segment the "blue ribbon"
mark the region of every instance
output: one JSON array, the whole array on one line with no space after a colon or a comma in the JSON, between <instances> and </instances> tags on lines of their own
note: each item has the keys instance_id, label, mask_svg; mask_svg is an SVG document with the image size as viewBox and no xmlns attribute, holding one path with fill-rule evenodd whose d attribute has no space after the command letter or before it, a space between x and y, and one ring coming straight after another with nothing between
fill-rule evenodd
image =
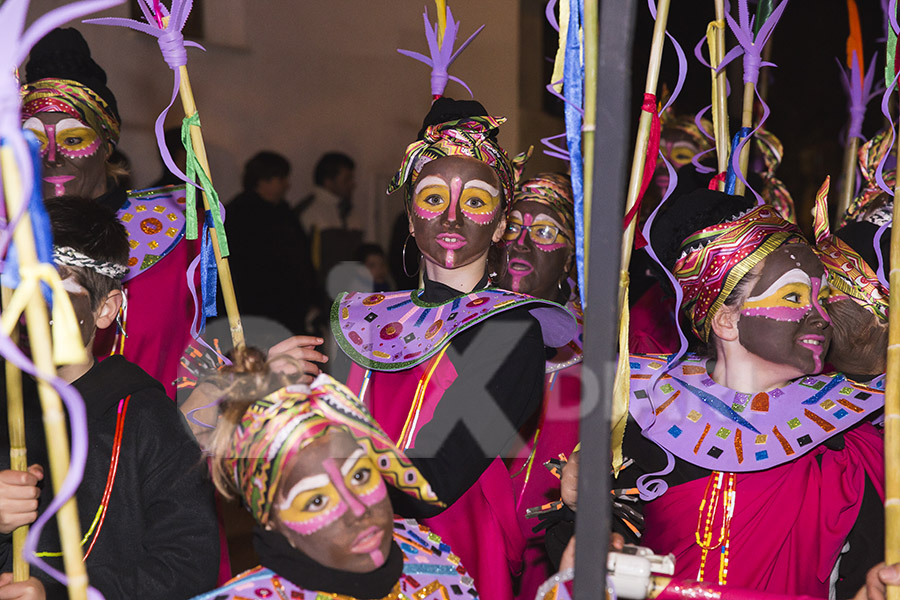
<instances>
[{"instance_id":1,"label":"blue ribbon","mask_svg":"<svg viewBox=\"0 0 900 600\"><path fill-rule=\"evenodd\" d=\"M205 218L206 226L202 230L200 272L201 306L202 304L200 331L205 330L206 318L217 316L216 302L217 284L217 268L212 240L209 232L213 225L213 219L211 211L205 211Z\"/></svg>"},{"instance_id":2,"label":"blue ribbon","mask_svg":"<svg viewBox=\"0 0 900 600\"><path fill-rule=\"evenodd\" d=\"M730 195L734 194L736 185L737 175L734 168L734 161L729 159L726 173L725 192ZM731 147L731 156L734 157L738 147L743 138L747 137L753 131L748 127L743 127L736 131L733 137Z\"/></svg>"},{"instance_id":3,"label":"blue ribbon","mask_svg":"<svg viewBox=\"0 0 900 600\"><path fill-rule=\"evenodd\" d=\"M564 68L563 90L566 100L565 109L566 136L570 160L571 180L574 199L576 264L582 306L587 307L584 262L584 203L582 141L582 119L584 70L579 34L581 27L583 8L583 0L572 0L570 4L570 15L567 33L566 52Z\"/></svg>"}]
</instances>

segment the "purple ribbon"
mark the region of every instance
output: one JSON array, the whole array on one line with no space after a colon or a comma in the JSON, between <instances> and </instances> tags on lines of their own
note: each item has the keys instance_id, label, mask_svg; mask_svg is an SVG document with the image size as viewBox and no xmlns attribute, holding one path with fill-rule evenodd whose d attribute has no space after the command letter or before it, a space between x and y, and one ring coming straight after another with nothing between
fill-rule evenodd
<instances>
[{"instance_id":1,"label":"purple ribbon","mask_svg":"<svg viewBox=\"0 0 900 600\"><path fill-rule=\"evenodd\" d=\"M888 149L884 154L878 164L875 175L879 188L889 195L893 197L894 191L887 184L884 179L884 166L893 149L895 140L894 127L894 122L889 109L890 98L897 85L900 74L899 72L893 79L890 86L885 89L882 96L881 109L883 114L889 122L889 129L891 132L891 140Z\"/></svg>"},{"instance_id":2,"label":"purple ribbon","mask_svg":"<svg viewBox=\"0 0 900 600\"><path fill-rule=\"evenodd\" d=\"M879 227L873 239L873 243L878 263L876 274L879 281L885 289L890 290L890 283L888 278L885 274L885 263L882 251L881 240L886 230L892 227L892 221L888 221Z\"/></svg>"},{"instance_id":3,"label":"purple ribbon","mask_svg":"<svg viewBox=\"0 0 900 600\"><path fill-rule=\"evenodd\" d=\"M190 185L199 188L175 163L165 143L164 134L164 126L165 120L179 93L180 83L179 68L187 64L186 46L195 47L205 51L203 47L195 42L185 41L182 32L183 28L192 8L193 0L172 0L171 12L159 3L162 16L153 14L150 6L151 0L138 0L138 5L148 22L144 23L133 19L111 18L87 19L83 23L124 27L149 35L156 38L164 60L173 72L173 89L170 101L160 114L155 123L155 132L160 153L166 167L176 176ZM159 25L149 24L161 22L161 17L169 17L168 25L163 29Z\"/></svg>"},{"instance_id":4,"label":"purple ribbon","mask_svg":"<svg viewBox=\"0 0 900 600\"><path fill-rule=\"evenodd\" d=\"M438 42L438 25L429 23L427 9L423 15L426 39L429 47L430 57L413 51L398 49L399 53L419 61L431 67L431 86L432 96L436 98L442 96L449 80L455 81L461 85L473 96L471 89L460 78L448 75L448 69L461 53L485 27L484 24L479 28L454 52L453 47L456 41L460 25L453 17L449 6L446 6L446 25L442 42Z\"/></svg>"},{"instance_id":5,"label":"purple ribbon","mask_svg":"<svg viewBox=\"0 0 900 600\"><path fill-rule=\"evenodd\" d=\"M698 173L708 173L715 172L716 169L702 165L700 161L704 156L716 150L715 142L710 149L694 154L691 161ZM711 103L700 110L695 117L694 122L703 135L713 142L716 138L706 130L702 123L702 119L705 114L713 108ZM702 48L707 39L705 33L694 47L694 56L701 64L708 69L712 69L711 64L703 57ZM726 88L725 93L726 97L730 97L731 92L730 83L726 77L725 82Z\"/></svg>"}]
</instances>

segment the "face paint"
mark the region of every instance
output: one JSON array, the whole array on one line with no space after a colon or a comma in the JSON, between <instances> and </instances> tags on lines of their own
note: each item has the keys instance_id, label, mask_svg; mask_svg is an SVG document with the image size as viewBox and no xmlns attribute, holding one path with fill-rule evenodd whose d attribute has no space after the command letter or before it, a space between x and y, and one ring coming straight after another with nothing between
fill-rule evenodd
<instances>
[{"instance_id":1,"label":"face paint","mask_svg":"<svg viewBox=\"0 0 900 600\"><path fill-rule=\"evenodd\" d=\"M551 300L558 300L559 283L566 275L566 266L572 253L563 234L564 228L560 224L558 215L546 205L536 202L525 200L517 203L510 214L504 239L509 259L507 270L499 284L501 287Z\"/></svg>"},{"instance_id":2,"label":"face paint","mask_svg":"<svg viewBox=\"0 0 900 600\"><path fill-rule=\"evenodd\" d=\"M95 322L94 313L91 309L90 293L83 286L79 284L73 275L70 275L62 280L63 287L67 292L78 322L83 344L88 345L94 332L95 326Z\"/></svg>"},{"instance_id":3,"label":"face paint","mask_svg":"<svg viewBox=\"0 0 900 600\"><path fill-rule=\"evenodd\" d=\"M390 550L393 513L384 482L368 453L344 430L331 430L298 453L288 466L281 485L287 492L278 496L272 524L296 548L325 566L353 572L368 572L382 565Z\"/></svg>"},{"instance_id":4,"label":"face paint","mask_svg":"<svg viewBox=\"0 0 900 600\"><path fill-rule=\"evenodd\" d=\"M33 132L41 144L41 153L43 164L44 196L59 196L67 194L80 195L93 198L103 194L106 190L106 147L98 133L80 121L64 113L44 112L29 118L23 123L23 128Z\"/></svg>"},{"instance_id":5,"label":"face paint","mask_svg":"<svg viewBox=\"0 0 900 600\"><path fill-rule=\"evenodd\" d=\"M486 164L468 157L449 156L425 164L413 188L411 219L419 248L428 260L449 269L470 264L486 253L494 231L501 217L502 202L496 173Z\"/></svg>"},{"instance_id":6,"label":"face paint","mask_svg":"<svg viewBox=\"0 0 900 600\"><path fill-rule=\"evenodd\" d=\"M740 343L749 351L779 365L794 367L798 375L819 373L824 365L823 359L831 339L830 319L823 308L830 291L824 276L824 268L810 248L799 245L789 245L778 249L763 260L760 276L741 308L741 317L738 323Z\"/></svg>"}]
</instances>

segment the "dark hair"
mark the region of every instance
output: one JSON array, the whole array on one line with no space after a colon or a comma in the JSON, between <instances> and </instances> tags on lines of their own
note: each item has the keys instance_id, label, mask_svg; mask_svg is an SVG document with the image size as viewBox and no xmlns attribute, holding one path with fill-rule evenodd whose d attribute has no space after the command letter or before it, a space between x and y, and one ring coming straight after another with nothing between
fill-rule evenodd
<instances>
[{"instance_id":1,"label":"dark hair","mask_svg":"<svg viewBox=\"0 0 900 600\"><path fill-rule=\"evenodd\" d=\"M342 169L347 169L351 170L355 169L355 162L346 154L339 152L330 152L321 156L316 165L314 171L314 180L315 184L320 186L327 181L336 177Z\"/></svg>"},{"instance_id":2,"label":"dark hair","mask_svg":"<svg viewBox=\"0 0 900 600\"><path fill-rule=\"evenodd\" d=\"M837 370L854 375L875 375L884 372L888 340L888 333L886 324L873 314L850 298L829 303L827 311L832 320L833 336L827 359Z\"/></svg>"},{"instance_id":3,"label":"dark hair","mask_svg":"<svg viewBox=\"0 0 900 600\"><path fill-rule=\"evenodd\" d=\"M70 247L94 260L127 266L129 257L128 237L125 229L113 212L93 200L77 196L64 196L45 200L45 205L49 218L55 246ZM77 282L88 291L92 310L96 310L112 290L121 289L121 281L102 275L89 268L69 266L59 266L62 277L73 274Z\"/></svg>"},{"instance_id":4,"label":"dark hair","mask_svg":"<svg viewBox=\"0 0 900 600\"><path fill-rule=\"evenodd\" d=\"M359 246L356 253L356 258L358 262L364 262L368 257L373 255L385 257L387 256L384 250L380 245L373 243L366 243Z\"/></svg>"},{"instance_id":5,"label":"dark hair","mask_svg":"<svg viewBox=\"0 0 900 600\"><path fill-rule=\"evenodd\" d=\"M244 169L242 182L244 191L254 191L258 183L262 181L277 177L285 178L289 176L291 167L289 162L283 155L269 151L263 151L258 153L254 156L245 164Z\"/></svg>"}]
</instances>

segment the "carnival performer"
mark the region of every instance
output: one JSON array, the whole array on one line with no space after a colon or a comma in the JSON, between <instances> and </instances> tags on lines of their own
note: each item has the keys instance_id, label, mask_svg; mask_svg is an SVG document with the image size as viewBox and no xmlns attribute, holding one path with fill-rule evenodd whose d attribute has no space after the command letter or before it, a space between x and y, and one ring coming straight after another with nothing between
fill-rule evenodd
<instances>
[{"instance_id":1,"label":"carnival performer","mask_svg":"<svg viewBox=\"0 0 900 600\"><path fill-rule=\"evenodd\" d=\"M417 465L448 509L425 523L452 545L472 574L481 595L489 600L512 599L512 573L520 570L525 541L518 525L512 483L501 457L507 455L519 429L541 406L545 355L543 346L563 347L574 336L574 318L559 305L492 287L487 264L489 249L504 236L507 209L514 194L516 171L495 137L505 119L490 117L479 103L440 98L431 107L417 141L411 144L388 191L404 190L410 232L424 256L424 289L375 294L345 293L338 297L332 309L332 330L339 345L354 362L348 380L380 424ZM421 517L433 516L436 511L397 504L399 514Z\"/></svg>"},{"instance_id":2,"label":"carnival performer","mask_svg":"<svg viewBox=\"0 0 900 600\"><path fill-rule=\"evenodd\" d=\"M88 444L84 476L76 492L85 563L90 583L109 599L186 599L216 584L219 567L219 538L212 487L201 467L201 454L176 406L167 397L160 383L119 355L98 363L89 353L87 363L59 367L58 376L73 386L85 401ZM121 301L120 277L127 271L128 245L125 231L112 212L90 199L75 197L50 198L46 203L54 240L54 259L79 321L84 349L89 349L96 332L114 324ZM53 501L47 450L35 380L26 377L24 390L27 455L31 465L27 473L10 470L9 451L0 455L0 571L10 571L14 557L10 532L18 526L30 524ZM37 548L38 556L60 571L64 567L56 522L50 522L42 533ZM47 598L60 599L69 597L64 587L36 568L31 571L41 581ZM6 428L2 428L0 447L10 448ZM0 408L6 409L5 394Z\"/></svg>"},{"instance_id":3,"label":"carnival performer","mask_svg":"<svg viewBox=\"0 0 900 600\"><path fill-rule=\"evenodd\" d=\"M261 563L222 587L197 597L218 600L268 597L313 600L324 597L352 599L450 597L478 598L472 579L443 540L411 519L395 519L388 487L398 494L408 494L424 503L440 505L425 478L389 439L349 389L323 374L311 386L295 385L267 392L282 385L283 377L270 374L262 353L253 349L239 351L234 366L223 369L217 379L225 389L219 420L210 449L213 480L223 495L240 498L258 524L253 542Z\"/></svg>"},{"instance_id":4,"label":"carnival performer","mask_svg":"<svg viewBox=\"0 0 900 600\"><path fill-rule=\"evenodd\" d=\"M23 127L34 132L42 144L44 197L72 194L92 198L115 213L128 231L130 251L124 289L126 300L120 325L126 331L117 333L115 327L99 336L94 348L95 355L101 359L113 353L122 354L165 385L168 396L175 398L174 382L179 358L189 343L193 308L186 272L199 247L198 243L184 240L184 187L173 187L127 192L110 177L109 157L118 143L121 123L115 96L107 86L106 73L92 58L87 44L79 32L72 28L54 30L34 46L25 70L26 82L23 88Z\"/></svg>"},{"instance_id":5,"label":"carnival performer","mask_svg":"<svg viewBox=\"0 0 900 600\"><path fill-rule=\"evenodd\" d=\"M566 346L556 349L554 355L546 361L543 406L519 432L523 445L509 465L516 494L516 508L522 532L528 541L525 556L525 568L519 584L517 597L531 600L540 584L550 576L552 569L544 548L543 535L532 532L538 520L526 517L526 509L543 505L553 498L560 481L541 465L570 452L577 444L580 395L581 391L582 327L583 316L576 282L571 276L574 264L574 204L569 176L555 173L543 173L518 185L504 236L508 257L498 287L553 301L565 306L578 322L578 333Z\"/></svg>"},{"instance_id":6,"label":"carnival performer","mask_svg":"<svg viewBox=\"0 0 900 600\"><path fill-rule=\"evenodd\" d=\"M683 294L682 309L696 336L708 344L710 356L688 354L669 363L666 356L631 356L630 413L623 452L636 463L622 471L614 487L637 487L644 501L645 527L641 543L662 554L676 555L676 579L694 579L771 592L827 597L832 585L840 598L852 596L863 584L866 571L882 559L883 438L866 419L883 407L882 392L855 384L839 374L820 375L832 333L824 302L829 292L824 267L796 229L765 206L747 207L747 201L704 189L672 201L661 225L654 225L651 240L664 265L672 270Z\"/></svg>"}]
</instances>

